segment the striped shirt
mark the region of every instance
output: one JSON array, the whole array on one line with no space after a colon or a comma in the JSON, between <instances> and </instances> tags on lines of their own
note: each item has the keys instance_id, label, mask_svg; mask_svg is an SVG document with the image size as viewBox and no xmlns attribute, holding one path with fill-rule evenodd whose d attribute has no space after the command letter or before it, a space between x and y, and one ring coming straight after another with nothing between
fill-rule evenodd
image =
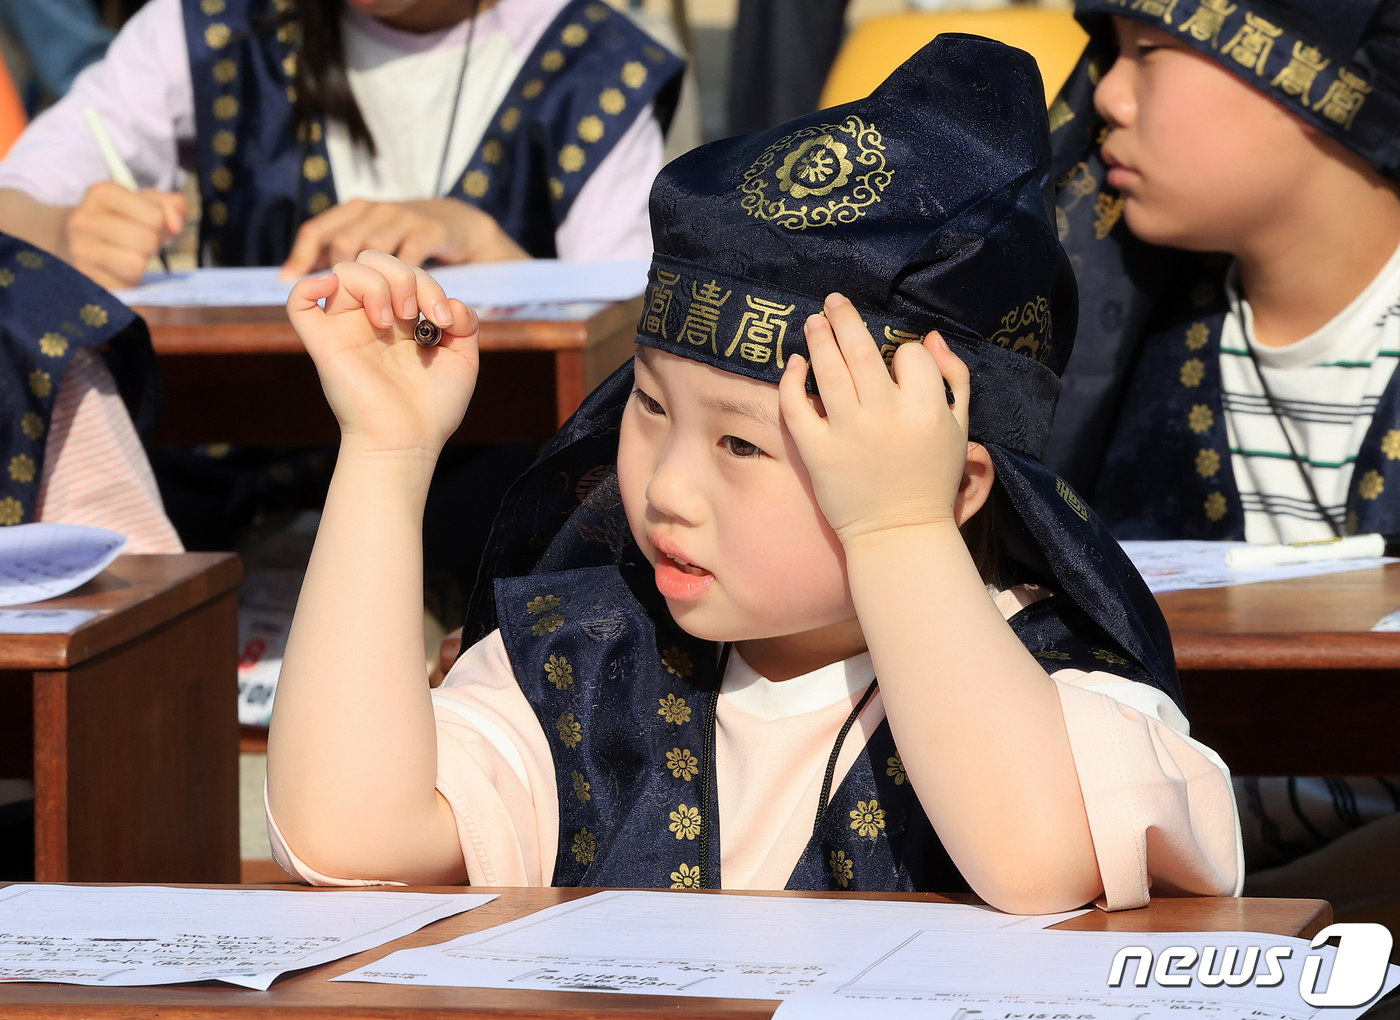
<instances>
[{"instance_id":1,"label":"striped shirt","mask_svg":"<svg viewBox=\"0 0 1400 1020\"><path fill-rule=\"evenodd\" d=\"M164 509L151 467L114 381L98 353L86 348L77 352L60 386L51 418L37 500L37 521L90 525L120 532L128 537L127 553L179 553L184 548Z\"/></svg>"},{"instance_id":2,"label":"striped shirt","mask_svg":"<svg viewBox=\"0 0 1400 1020\"><path fill-rule=\"evenodd\" d=\"M1226 284L1231 307L1224 324L1220 360L1224 408L1234 473L1245 513L1245 539L1258 543L1295 542L1330 538L1334 533L1315 507L1281 428L1286 427L1324 508L1344 531L1345 506L1354 464L1378 403L1400 357L1400 249L1367 288L1346 308L1316 332L1284 348L1263 346L1254 339L1251 305L1238 294L1234 268ZM1270 407L1259 377L1260 370L1286 424L1282 427ZM1251 362L1249 346L1259 361L1259 372Z\"/></svg>"}]
</instances>

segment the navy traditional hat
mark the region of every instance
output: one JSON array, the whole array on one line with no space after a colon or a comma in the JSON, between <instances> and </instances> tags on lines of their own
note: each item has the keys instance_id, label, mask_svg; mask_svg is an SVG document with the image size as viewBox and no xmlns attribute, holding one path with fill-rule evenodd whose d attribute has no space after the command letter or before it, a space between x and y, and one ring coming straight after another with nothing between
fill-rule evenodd
<instances>
[{"instance_id":1,"label":"navy traditional hat","mask_svg":"<svg viewBox=\"0 0 1400 1020\"><path fill-rule=\"evenodd\" d=\"M1094 109L1094 90L1117 56L1112 14L1133 19L1171 33L1370 163L1391 181L1400 183L1400 0L1077 0L1076 16L1090 34L1090 43L1050 110L1060 236L1074 264L1083 304L1076 354L1063 376L1064 395L1046 459L1048 464L1082 491L1121 538L1243 539L1245 514L1230 470L1231 454L1219 384L1219 337L1228 307L1224 285L1228 258L1147 244L1131 234L1123 218L1124 199L1105 184L1106 170L1100 152L1107 125ZM1400 424L1400 389L1392 386L1373 419L1373 432L1363 444L1347 505L1347 530L1400 532L1400 501L1375 499L1388 479L1400 487L1399 466L1381 452L1381 438Z\"/></svg>"},{"instance_id":2,"label":"navy traditional hat","mask_svg":"<svg viewBox=\"0 0 1400 1020\"><path fill-rule=\"evenodd\" d=\"M763 133L709 143L666 166L652 188L651 209L655 250L637 343L775 384L792 354L805 354L803 323L833 290L850 297L887 353L938 328L971 370L971 435L986 445L996 466L996 531L1008 559L1061 593L1018 615L1013 627L1046 667L1108 668L1180 696L1168 632L1155 602L1126 557L1077 494L1039 463L1074 334L1077 299L1072 271L1056 237L1046 100L1031 56L987 39L944 34L915 55L867 99L807 116ZM708 772L704 712L718 689L718 647L687 635L671 620L625 518L615 473L620 422L634 383L631 361L592 393L506 498L490 540L463 634L467 646L499 626L516 674L550 739L560 780L561 838L555 884L712 884L717 853L700 830L700 810L715 811L714 790L686 786ZM885 726L833 801L881 820L859 827L833 806L793 875L793 888L955 888L959 882L914 799ZM667 864L682 839L701 832L698 863ZM655 816L664 831L655 848L644 835Z\"/></svg>"},{"instance_id":3,"label":"navy traditional hat","mask_svg":"<svg viewBox=\"0 0 1400 1020\"><path fill-rule=\"evenodd\" d=\"M100 347L139 433L143 438L156 428L161 408L161 389L157 365L145 322L112 295L56 257L8 235L0 234L0 413L0 526L33 522L51 418L59 388L71 362L81 348Z\"/></svg>"},{"instance_id":4,"label":"navy traditional hat","mask_svg":"<svg viewBox=\"0 0 1400 1020\"><path fill-rule=\"evenodd\" d=\"M1076 17L1090 33L1092 42L1051 113L1052 124L1077 115L1083 99L1073 84L1082 76L1092 87L1111 62L1116 46L1110 15L1120 15L1168 31L1281 104L1285 109L1352 149L1393 180L1400 180L1400 146L1395 135L1400 122L1400 12L1394 3L1379 0L1077 0ZM1090 118L1080 118L1077 134L1088 132Z\"/></svg>"}]
</instances>

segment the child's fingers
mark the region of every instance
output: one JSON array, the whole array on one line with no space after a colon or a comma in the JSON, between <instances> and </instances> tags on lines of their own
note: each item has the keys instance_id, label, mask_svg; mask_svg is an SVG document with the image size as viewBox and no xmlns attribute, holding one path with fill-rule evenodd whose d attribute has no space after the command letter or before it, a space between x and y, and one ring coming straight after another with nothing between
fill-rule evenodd
<instances>
[{"instance_id":1,"label":"child's fingers","mask_svg":"<svg viewBox=\"0 0 1400 1020\"><path fill-rule=\"evenodd\" d=\"M779 405L783 422L801 450L805 443L810 442L826 424L813 406L806 391L807 360L799 355L791 355L779 383Z\"/></svg>"},{"instance_id":2,"label":"child's fingers","mask_svg":"<svg viewBox=\"0 0 1400 1020\"><path fill-rule=\"evenodd\" d=\"M863 404L889 397L892 393L891 380L879 350L860 313L850 301L839 293L831 293L826 299L824 307L857 394Z\"/></svg>"},{"instance_id":3,"label":"child's fingers","mask_svg":"<svg viewBox=\"0 0 1400 1020\"><path fill-rule=\"evenodd\" d=\"M432 307L446 300L440 286L430 276L383 251L370 249L361 251L355 261L380 273L388 283L391 306L397 319L414 322L418 319L420 307ZM427 291L427 306L419 304L420 291Z\"/></svg>"},{"instance_id":4,"label":"child's fingers","mask_svg":"<svg viewBox=\"0 0 1400 1020\"><path fill-rule=\"evenodd\" d=\"M292 248L279 273L279 279L292 279L312 271L320 262L327 243L342 227L357 217L359 211L351 204L338 204L303 223L299 229Z\"/></svg>"},{"instance_id":5,"label":"child's fingers","mask_svg":"<svg viewBox=\"0 0 1400 1020\"><path fill-rule=\"evenodd\" d=\"M432 316L434 322L441 326L444 331L443 343L451 346L450 340L473 338L479 331L479 320L475 311L456 299L449 299L445 304L449 321L445 324Z\"/></svg>"},{"instance_id":6,"label":"child's fingers","mask_svg":"<svg viewBox=\"0 0 1400 1020\"><path fill-rule=\"evenodd\" d=\"M373 327L390 330L395 324L395 314L392 306L389 283L382 273L366 265L356 262L339 262L333 268L333 272L340 282L340 286L327 302L326 309L327 315L361 311Z\"/></svg>"},{"instance_id":7,"label":"child's fingers","mask_svg":"<svg viewBox=\"0 0 1400 1020\"><path fill-rule=\"evenodd\" d=\"M325 313L320 306L319 302L334 293L340 285L334 273L325 276L302 279L291 290L287 304L288 317L294 327L300 334L304 328L313 327L325 318Z\"/></svg>"},{"instance_id":8,"label":"child's fingers","mask_svg":"<svg viewBox=\"0 0 1400 1020\"><path fill-rule=\"evenodd\" d=\"M858 406L859 400L851 375L837 343L831 324L823 315L811 315L804 325L810 362L816 383L829 417L840 415Z\"/></svg>"},{"instance_id":9,"label":"child's fingers","mask_svg":"<svg viewBox=\"0 0 1400 1020\"><path fill-rule=\"evenodd\" d=\"M925 340L925 347L930 350L941 374L953 392L954 402L950 409L964 431L968 429L970 396L970 372L964 362L953 352L939 332L933 330Z\"/></svg>"}]
</instances>

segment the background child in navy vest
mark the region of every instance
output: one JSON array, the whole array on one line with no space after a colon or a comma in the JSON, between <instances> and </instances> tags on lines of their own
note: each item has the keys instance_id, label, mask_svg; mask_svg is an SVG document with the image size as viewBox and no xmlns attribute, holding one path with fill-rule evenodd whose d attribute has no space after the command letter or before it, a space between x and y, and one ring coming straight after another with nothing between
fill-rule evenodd
<instances>
[{"instance_id":1,"label":"background child in navy vest","mask_svg":"<svg viewBox=\"0 0 1400 1020\"><path fill-rule=\"evenodd\" d=\"M622 16L598 0L301 0L152 0L128 22L100 63L81 74L69 95L33 122L0 167L0 227L62 256L106 287L132 286L160 246L181 230L188 212L182 190L189 174L197 175L202 206L199 249L206 262L225 265L284 265L289 278L376 246L417 264L553 256L580 260L643 257L648 253L644 195L662 160L664 135L683 63ZM80 114L87 105L98 108L143 191L135 196L113 183Z\"/></svg>"},{"instance_id":2,"label":"background child in navy vest","mask_svg":"<svg viewBox=\"0 0 1400 1020\"><path fill-rule=\"evenodd\" d=\"M1083 60L1052 109L1061 233L1076 265L1085 312L1048 460L1081 490L1119 539L1242 539L1254 542L1308 541L1343 534L1400 531L1400 236L1400 157L1393 142L1400 125L1400 4L1392 0L1250 0L1121 6L1106 0L1081 0L1076 10L1092 38ZM1281 865L1346 835L1321 855L1249 880L1252 894L1325 896L1347 920L1372 919L1389 899L1390 920L1400 915L1395 863L1400 848L1400 779L1236 779L1250 870Z\"/></svg>"},{"instance_id":3,"label":"background child in navy vest","mask_svg":"<svg viewBox=\"0 0 1400 1020\"><path fill-rule=\"evenodd\" d=\"M652 191L655 256L637 357L595 392L506 499L467 626L469 647L437 693L422 685L417 605L419 520L435 457L466 408L476 377L475 320L426 274L378 252L297 285L288 308L316 363L343 431L341 454L286 655L270 740L269 811L279 859L307 880L756 888L972 889L1003 910L1050 912L1102 897L1110 907L1135 906L1157 891L1232 894L1238 881L1238 835L1225 767L1187 735L1165 626L1142 582L1084 504L1038 463L1076 314L1072 278L1045 201L1050 169L1043 96L1032 58L988 40L946 36L927 46L869 98L755 135L712 143L670 164ZM442 345L424 352L408 338L418 308L447 329ZM995 332L1005 308L1039 309L1037 326L1015 337Z\"/></svg>"}]
</instances>

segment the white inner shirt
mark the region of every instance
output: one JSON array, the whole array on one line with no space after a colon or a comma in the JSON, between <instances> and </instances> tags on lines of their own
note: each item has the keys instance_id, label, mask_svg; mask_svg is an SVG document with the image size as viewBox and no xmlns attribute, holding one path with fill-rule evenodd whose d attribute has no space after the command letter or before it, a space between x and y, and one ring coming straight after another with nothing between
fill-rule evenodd
<instances>
[{"instance_id":1,"label":"white inner shirt","mask_svg":"<svg viewBox=\"0 0 1400 1020\"><path fill-rule=\"evenodd\" d=\"M379 143L373 159L365 147L353 143L345 124L331 119L326 126L326 144L339 200L403 201L441 196L451 190L477 148L494 114L524 64L502 24L496 7L478 16L474 33L468 21L439 32L418 34L397 31L351 10L342 19L348 80L369 131ZM471 49L445 164L443 152L469 33Z\"/></svg>"},{"instance_id":2,"label":"white inner shirt","mask_svg":"<svg viewBox=\"0 0 1400 1020\"><path fill-rule=\"evenodd\" d=\"M1251 305L1238 294L1236 270L1232 267L1226 284L1231 309L1224 323L1220 359L1223 403L1234 474L1245 513L1245 539L1255 543L1298 542L1330 538L1334 534L1312 500L1278 421L1271 410L1248 352L1251 347L1323 507L1344 531L1347 498L1356 459L1379 400L1391 380L1400 352L1400 255L1399 248L1380 272L1355 300L1318 331L1286 347L1268 347L1255 340Z\"/></svg>"}]
</instances>

